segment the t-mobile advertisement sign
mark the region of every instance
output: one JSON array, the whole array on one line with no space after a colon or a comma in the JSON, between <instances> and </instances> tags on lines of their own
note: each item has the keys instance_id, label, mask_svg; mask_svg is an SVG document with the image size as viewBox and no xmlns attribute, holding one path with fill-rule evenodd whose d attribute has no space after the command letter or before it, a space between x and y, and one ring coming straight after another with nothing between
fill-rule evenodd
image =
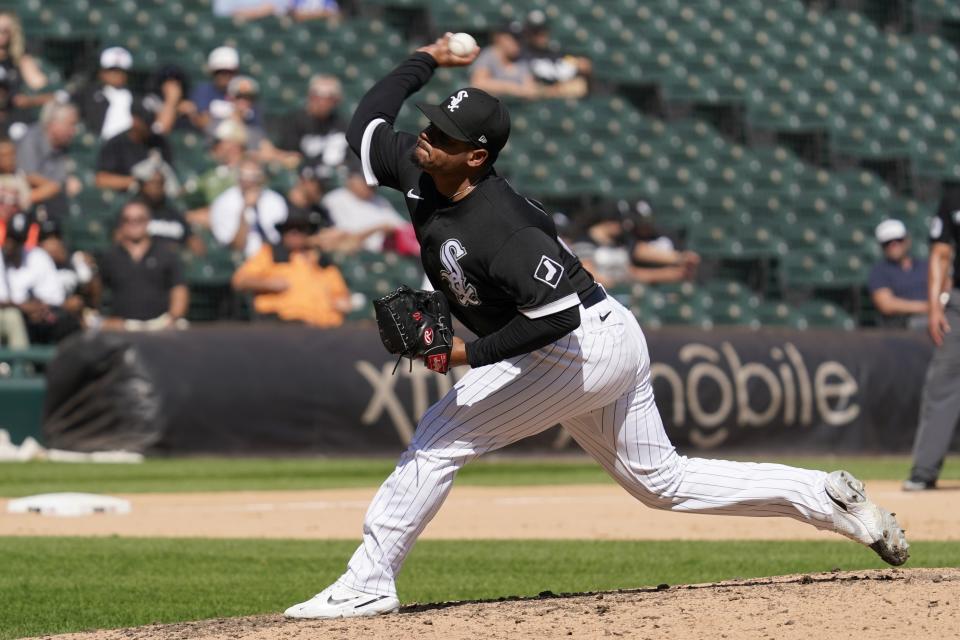
<instances>
[{"instance_id":1,"label":"t-mobile advertisement sign","mask_svg":"<svg viewBox=\"0 0 960 640\"><path fill-rule=\"evenodd\" d=\"M375 326L322 331L299 327L228 325L154 334L89 334L68 340L50 367L44 435L49 446L85 450L121 447L164 453L395 453L408 444L425 409L446 394L467 369L455 369L445 376L430 371L419 361L410 367L383 352ZM649 372L658 407L672 441L684 450L724 449L745 452L907 452L915 431L924 374L933 349L924 335L902 331L816 332L663 329L646 333L651 362ZM514 450L537 452L574 450L576 446L562 429L553 429L513 445Z\"/></svg>"}]
</instances>

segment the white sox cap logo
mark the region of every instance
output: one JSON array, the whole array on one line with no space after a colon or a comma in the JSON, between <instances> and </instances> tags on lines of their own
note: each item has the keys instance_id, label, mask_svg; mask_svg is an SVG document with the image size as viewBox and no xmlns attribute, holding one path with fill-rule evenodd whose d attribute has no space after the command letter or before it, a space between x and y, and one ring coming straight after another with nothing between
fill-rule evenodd
<instances>
[{"instance_id":1,"label":"white sox cap logo","mask_svg":"<svg viewBox=\"0 0 960 640\"><path fill-rule=\"evenodd\" d=\"M534 278L546 284L555 289L559 283L561 277L565 268L559 263L543 254L534 274Z\"/></svg>"},{"instance_id":2,"label":"white sox cap logo","mask_svg":"<svg viewBox=\"0 0 960 640\"><path fill-rule=\"evenodd\" d=\"M460 90L456 95L451 97L450 102L447 108L451 113L458 109L463 99L468 97L468 94L466 90Z\"/></svg>"}]
</instances>

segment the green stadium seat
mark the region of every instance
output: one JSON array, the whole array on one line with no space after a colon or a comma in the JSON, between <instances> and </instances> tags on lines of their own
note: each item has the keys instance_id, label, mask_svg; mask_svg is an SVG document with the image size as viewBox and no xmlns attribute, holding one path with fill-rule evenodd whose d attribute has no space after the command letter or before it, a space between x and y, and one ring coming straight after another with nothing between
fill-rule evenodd
<instances>
[{"instance_id":1,"label":"green stadium seat","mask_svg":"<svg viewBox=\"0 0 960 640\"><path fill-rule=\"evenodd\" d=\"M804 330L809 327L809 323L804 315L799 311L782 302L764 301L755 308L753 310L754 315L763 326L768 327L779 327L800 330Z\"/></svg>"},{"instance_id":2,"label":"green stadium seat","mask_svg":"<svg viewBox=\"0 0 960 640\"><path fill-rule=\"evenodd\" d=\"M832 303L819 300L812 300L796 307L797 311L806 318L811 328L825 328L849 330L853 330L856 326L852 317L843 309Z\"/></svg>"}]
</instances>

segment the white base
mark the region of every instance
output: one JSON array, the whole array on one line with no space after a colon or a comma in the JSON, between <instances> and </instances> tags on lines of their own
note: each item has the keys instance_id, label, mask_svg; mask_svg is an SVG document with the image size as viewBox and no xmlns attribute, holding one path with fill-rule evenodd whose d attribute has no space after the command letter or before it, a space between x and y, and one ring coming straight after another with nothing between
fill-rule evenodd
<instances>
[{"instance_id":1,"label":"white base","mask_svg":"<svg viewBox=\"0 0 960 640\"><path fill-rule=\"evenodd\" d=\"M101 495L85 493L50 493L31 496L8 501L7 508L8 513L17 514L35 513L43 516L74 517L98 514L115 514L120 515L129 513L131 509L130 502L124 499Z\"/></svg>"}]
</instances>

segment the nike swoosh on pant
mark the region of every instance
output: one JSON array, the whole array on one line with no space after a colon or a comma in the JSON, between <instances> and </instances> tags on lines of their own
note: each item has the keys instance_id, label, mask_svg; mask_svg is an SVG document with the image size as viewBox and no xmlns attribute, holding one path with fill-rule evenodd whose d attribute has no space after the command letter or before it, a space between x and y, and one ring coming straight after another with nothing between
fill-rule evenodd
<instances>
[{"instance_id":1,"label":"nike swoosh on pant","mask_svg":"<svg viewBox=\"0 0 960 640\"><path fill-rule=\"evenodd\" d=\"M609 317L609 315L613 312L609 311L605 314L602 314L599 316L602 323L603 322Z\"/></svg>"}]
</instances>

